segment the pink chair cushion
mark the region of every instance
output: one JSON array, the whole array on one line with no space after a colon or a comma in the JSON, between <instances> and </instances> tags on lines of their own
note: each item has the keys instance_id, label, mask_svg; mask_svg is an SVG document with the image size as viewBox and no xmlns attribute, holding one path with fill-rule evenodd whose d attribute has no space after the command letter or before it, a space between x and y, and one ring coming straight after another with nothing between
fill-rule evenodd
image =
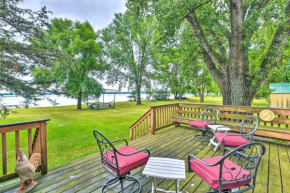
<instances>
[{"instance_id":1,"label":"pink chair cushion","mask_svg":"<svg viewBox=\"0 0 290 193\"><path fill-rule=\"evenodd\" d=\"M208 127L208 125L212 125L214 123L208 122L205 124L205 121L197 120L194 121L190 121L189 124L190 126L197 127L203 129L208 129L207 125ZM205 126L206 125L206 128Z\"/></svg>"},{"instance_id":2,"label":"pink chair cushion","mask_svg":"<svg viewBox=\"0 0 290 193\"><path fill-rule=\"evenodd\" d=\"M220 166L219 164L215 166L210 167L205 165L197 160L193 159L191 160L190 161L190 167L192 171L193 171L205 181L214 189L219 189L219 178ZM229 182L234 182L239 180L244 179L247 177L251 177L251 175L247 170L243 170L241 167L227 159L224 160L224 165L222 171L223 174L221 179L222 183ZM231 189L247 185L251 182L251 179L247 179L249 180L228 185L224 185L223 184L222 189ZM216 156L218 157L207 158L201 159L204 161L210 164L216 163L218 161L223 157L221 156ZM230 170L234 168L236 169L232 170Z\"/></svg>"},{"instance_id":3,"label":"pink chair cushion","mask_svg":"<svg viewBox=\"0 0 290 193\"><path fill-rule=\"evenodd\" d=\"M227 146L232 146L236 147L246 144L250 143L248 141L248 140L241 136L230 136L230 134L228 133L215 133L215 136L218 141L220 144L221 146L224 140L224 145ZM223 141L223 138L225 136L227 137L225 137Z\"/></svg>"},{"instance_id":4,"label":"pink chair cushion","mask_svg":"<svg viewBox=\"0 0 290 193\"><path fill-rule=\"evenodd\" d=\"M118 164L119 168L119 175L122 176L128 172L147 163L148 159L149 159L149 155L145 153L141 152L130 156L123 156L116 153L117 157ZM130 146L126 146L119 149L117 150L121 153L126 154L132 153L138 150ZM108 161L115 166L116 165L116 161L114 157L114 153L112 152L111 152L104 154L104 157L110 160ZM116 168L112 167L104 158L104 163L112 170L115 172L116 172Z\"/></svg>"}]
</instances>

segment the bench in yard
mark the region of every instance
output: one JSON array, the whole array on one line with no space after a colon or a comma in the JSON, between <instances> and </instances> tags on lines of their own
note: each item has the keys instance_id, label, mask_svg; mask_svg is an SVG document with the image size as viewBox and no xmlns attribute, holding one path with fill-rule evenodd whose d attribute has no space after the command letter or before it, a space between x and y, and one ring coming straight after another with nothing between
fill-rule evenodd
<instances>
[{"instance_id":1,"label":"bench in yard","mask_svg":"<svg viewBox=\"0 0 290 193\"><path fill-rule=\"evenodd\" d=\"M92 103L88 103L87 107L90 109L97 109L110 108L114 107L111 102L96 102Z\"/></svg>"}]
</instances>

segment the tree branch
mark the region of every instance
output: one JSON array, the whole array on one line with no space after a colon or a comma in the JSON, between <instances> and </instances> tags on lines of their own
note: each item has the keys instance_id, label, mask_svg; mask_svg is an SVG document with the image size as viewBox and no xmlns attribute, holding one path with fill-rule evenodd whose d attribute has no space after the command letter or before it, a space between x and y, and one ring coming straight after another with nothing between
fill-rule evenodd
<instances>
[{"instance_id":1,"label":"tree branch","mask_svg":"<svg viewBox=\"0 0 290 193\"><path fill-rule=\"evenodd\" d=\"M224 58L227 58L226 50L224 46L220 40L219 36L217 36L214 32L213 34L214 39L215 38L220 52Z\"/></svg>"},{"instance_id":2,"label":"tree branch","mask_svg":"<svg viewBox=\"0 0 290 193\"><path fill-rule=\"evenodd\" d=\"M250 28L252 29L248 31L248 35L246 37L247 41L250 42L254 32L260 25L258 25L259 23L258 24L259 19L257 18L259 18L259 14L255 14L257 15L255 17L250 20L252 21L248 21L254 11L256 11L264 9L267 4L270 1L268 0L263 0L261 4L260 3L259 6L257 2L254 2L249 8L249 10L247 14L244 11L244 21L247 22L247 21L252 23L250 24L257 27L253 28ZM258 5L257 10L256 8L257 4Z\"/></svg>"},{"instance_id":3,"label":"tree branch","mask_svg":"<svg viewBox=\"0 0 290 193\"><path fill-rule=\"evenodd\" d=\"M270 0L263 0L259 5L257 1L255 1L248 7L249 9L248 13L246 14L246 12L244 12L244 18L245 20L247 15L247 19L248 18L252 15L253 12L259 10L259 9L263 9L267 4L269 1ZM256 8L257 4L258 6L256 10Z\"/></svg>"},{"instance_id":4,"label":"tree branch","mask_svg":"<svg viewBox=\"0 0 290 193\"><path fill-rule=\"evenodd\" d=\"M201 4L194 8L190 8L189 11L189 13L184 16L181 20L183 20L187 17L197 9L210 2L212 0L209 0Z\"/></svg>"},{"instance_id":5,"label":"tree branch","mask_svg":"<svg viewBox=\"0 0 290 193\"><path fill-rule=\"evenodd\" d=\"M217 62L219 65L224 66L225 66L226 62L226 59L213 50L206 38L202 28L200 25L198 20L194 11L193 12L190 17L188 15L186 18L189 23L190 23L194 30L197 35L198 35L197 38L199 42L199 43L213 60Z\"/></svg>"},{"instance_id":6,"label":"tree branch","mask_svg":"<svg viewBox=\"0 0 290 193\"><path fill-rule=\"evenodd\" d=\"M262 79L258 81L257 85L255 87L257 88L261 86L267 79L270 73L268 72L272 69L273 69L277 66L282 55L284 46L290 35L290 0L289 0L288 4L285 9L285 14L288 18L288 20L286 24L281 24L276 32L269 48L265 56L265 59L261 62L260 67L260 72L263 78ZM253 90L255 89L254 87Z\"/></svg>"},{"instance_id":7,"label":"tree branch","mask_svg":"<svg viewBox=\"0 0 290 193\"><path fill-rule=\"evenodd\" d=\"M203 54L204 60L208 70L212 76L215 81L215 82L220 89L223 90L223 77L224 77L223 73L218 70L212 59L206 51L203 51Z\"/></svg>"}]
</instances>

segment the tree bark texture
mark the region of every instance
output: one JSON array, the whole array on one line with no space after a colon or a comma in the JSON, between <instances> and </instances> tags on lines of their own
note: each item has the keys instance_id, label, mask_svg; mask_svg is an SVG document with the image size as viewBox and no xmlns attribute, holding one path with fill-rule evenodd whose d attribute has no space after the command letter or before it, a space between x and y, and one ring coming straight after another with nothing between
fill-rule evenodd
<instances>
[{"instance_id":1,"label":"tree bark texture","mask_svg":"<svg viewBox=\"0 0 290 193\"><path fill-rule=\"evenodd\" d=\"M140 105L141 105L141 85L140 87L138 83L137 85L136 91L137 97L137 103L135 104Z\"/></svg>"},{"instance_id":2,"label":"tree bark texture","mask_svg":"<svg viewBox=\"0 0 290 193\"><path fill-rule=\"evenodd\" d=\"M202 94L200 90L198 91L199 95L200 103L203 103L204 101L204 94Z\"/></svg>"},{"instance_id":3,"label":"tree bark texture","mask_svg":"<svg viewBox=\"0 0 290 193\"><path fill-rule=\"evenodd\" d=\"M185 17L194 30L194 33L200 45L204 50L203 54L204 60L208 70L212 76L217 85L220 89L223 97L223 105L250 106L258 88L263 84L268 77L271 71L277 66L282 54L283 49L290 33L290 0L284 11L287 17L288 25L281 25L275 33L274 37L268 51L265 55L264 59L259 66L261 79L256 79L254 84L251 83L255 80L255 75L247 75L249 68L248 47L243 43L245 42L249 43L254 32L246 33L244 28L244 24L246 20L245 11L245 7L248 7L248 16L253 13L251 9L263 9L267 4L269 0L265 0L259 5L255 2L249 6L242 0L229 0L230 19L231 23L230 29L226 32L229 48L227 52L224 46L217 37L215 44L215 49L213 48L204 32L204 30L200 24L194 8L189 9L189 14Z\"/></svg>"},{"instance_id":4,"label":"tree bark texture","mask_svg":"<svg viewBox=\"0 0 290 193\"><path fill-rule=\"evenodd\" d=\"M77 100L77 109L79 110L83 108L81 106L82 102L82 92L79 92Z\"/></svg>"}]
</instances>

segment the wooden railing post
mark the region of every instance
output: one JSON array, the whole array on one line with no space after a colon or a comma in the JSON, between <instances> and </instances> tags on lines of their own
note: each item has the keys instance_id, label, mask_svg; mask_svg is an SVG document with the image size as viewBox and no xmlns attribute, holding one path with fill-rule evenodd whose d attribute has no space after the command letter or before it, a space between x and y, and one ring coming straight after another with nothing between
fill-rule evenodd
<instances>
[{"instance_id":1,"label":"wooden railing post","mask_svg":"<svg viewBox=\"0 0 290 193\"><path fill-rule=\"evenodd\" d=\"M40 125L40 134L41 150L41 173L42 175L47 173L47 139L46 126L46 122L41 122Z\"/></svg>"},{"instance_id":2,"label":"wooden railing post","mask_svg":"<svg viewBox=\"0 0 290 193\"><path fill-rule=\"evenodd\" d=\"M15 131L15 153L16 157L15 161L17 159L19 150L20 150L19 134L19 131Z\"/></svg>"},{"instance_id":3,"label":"wooden railing post","mask_svg":"<svg viewBox=\"0 0 290 193\"><path fill-rule=\"evenodd\" d=\"M176 110L176 115L179 116L180 114L180 103L177 103Z\"/></svg>"},{"instance_id":4,"label":"wooden railing post","mask_svg":"<svg viewBox=\"0 0 290 193\"><path fill-rule=\"evenodd\" d=\"M133 140L133 130L134 129L130 128L130 140Z\"/></svg>"},{"instance_id":5,"label":"wooden railing post","mask_svg":"<svg viewBox=\"0 0 290 193\"><path fill-rule=\"evenodd\" d=\"M0 183L14 178L18 177L18 174L9 172L7 165L12 160L8 160L7 153L9 149L7 151L7 142L6 133L15 133L15 151L16 159L20 149L20 131L27 130L27 141L28 153L27 157L30 158L33 153L41 153L41 160L40 164L41 174L46 174L48 170L47 157L47 138L46 123L50 119L42 119L40 120L36 120L23 122L19 122L4 124L0 124L0 138L2 146L2 151L0 152L2 155L1 171L3 167L2 175L0 173ZM36 130L33 137L33 132L34 128ZM22 150L26 146L22 145Z\"/></svg>"},{"instance_id":6,"label":"wooden railing post","mask_svg":"<svg viewBox=\"0 0 290 193\"><path fill-rule=\"evenodd\" d=\"M2 133L2 161L3 171L3 175L6 175L7 173L7 156L6 141L6 133Z\"/></svg>"},{"instance_id":7,"label":"wooden railing post","mask_svg":"<svg viewBox=\"0 0 290 193\"><path fill-rule=\"evenodd\" d=\"M154 136L155 133L156 125L156 109L155 108L151 108L151 132Z\"/></svg>"}]
</instances>

